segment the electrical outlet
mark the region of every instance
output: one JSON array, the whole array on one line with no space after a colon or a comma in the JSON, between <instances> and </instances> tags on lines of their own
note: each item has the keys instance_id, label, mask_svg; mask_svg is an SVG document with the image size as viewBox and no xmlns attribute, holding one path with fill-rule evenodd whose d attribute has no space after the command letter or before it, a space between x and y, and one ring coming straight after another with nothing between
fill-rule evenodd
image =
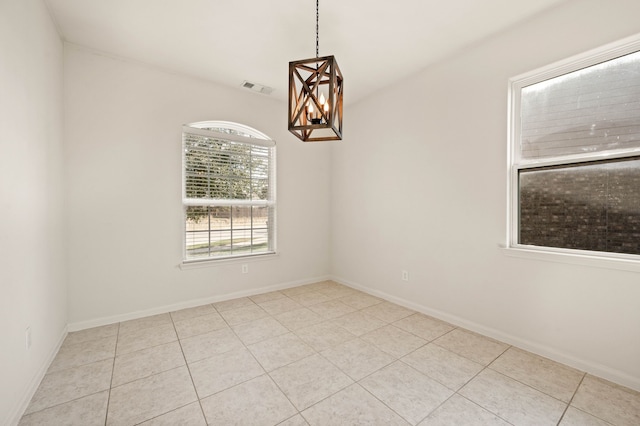
<instances>
[{"instance_id":1,"label":"electrical outlet","mask_svg":"<svg viewBox=\"0 0 640 426\"><path fill-rule=\"evenodd\" d=\"M27 350L29 350L31 348L32 340L31 331L30 327L27 327L25 331L25 345Z\"/></svg>"},{"instance_id":2,"label":"electrical outlet","mask_svg":"<svg viewBox=\"0 0 640 426\"><path fill-rule=\"evenodd\" d=\"M248 264L242 264L241 266L241 270L243 274L245 274L249 272L249 269Z\"/></svg>"},{"instance_id":3,"label":"electrical outlet","mask_svg":"<svg viewBox=\"0 0 640 426\"><path fill-rule=\"evenodd\" d=\"M401 277L403 281L409 281L409 275L408 271L404 270L402 270L401 273Z\"/></svg>"}]
</instances>

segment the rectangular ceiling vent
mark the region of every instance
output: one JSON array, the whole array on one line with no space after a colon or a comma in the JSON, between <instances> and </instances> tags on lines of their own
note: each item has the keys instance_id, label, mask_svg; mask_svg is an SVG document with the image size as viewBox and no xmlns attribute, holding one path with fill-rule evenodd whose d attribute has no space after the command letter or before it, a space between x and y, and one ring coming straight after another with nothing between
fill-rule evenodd
<instances>
[{"instance_id":1,"label":"rectangular ceiling vent","mask_svg":"<svg viewBox=\"0 0 640 426\"><path fill-rule=\"evenodd\" d=\"M273 92L273 88L259 84L250 82L245 80L241 85L242 87L253 91L256 92L264 94L269 95Z\"/></svg>"}]
</instances>

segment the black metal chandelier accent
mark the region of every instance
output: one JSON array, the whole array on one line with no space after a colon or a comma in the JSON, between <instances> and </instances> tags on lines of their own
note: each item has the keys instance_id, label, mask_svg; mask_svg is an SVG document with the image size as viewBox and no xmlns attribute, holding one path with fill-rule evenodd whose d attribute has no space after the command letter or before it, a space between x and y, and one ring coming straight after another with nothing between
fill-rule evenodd
<instances>
[{"instance_id":1,"label":"black metal chandelier accent","mask_svg":"<svg viewBox=\"0 0 640 426\"><path fill-rule=\"evenodd\" d=\"M342 140L343 96L343 77L334 56L319 57L319 0L316 0L316 58L307 59L289 62L289 87L288 130L304 142Z\"/></svg>"}]
</instances>

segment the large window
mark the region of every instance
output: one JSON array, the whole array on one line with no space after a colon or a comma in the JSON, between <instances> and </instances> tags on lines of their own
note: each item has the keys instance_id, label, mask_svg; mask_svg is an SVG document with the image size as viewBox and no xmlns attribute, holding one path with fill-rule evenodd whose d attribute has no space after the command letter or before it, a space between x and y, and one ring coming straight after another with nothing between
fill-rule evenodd
<instances>
[{"instance_id":1,"label":"large window","mask_svg":"<svg viewBox=\"0 0 640 426\"><path fill-rule=\"evenodd\" d=\"M275 142L257 130L235 123L210 121L189 124L183 127L183 198L185 233L184 260L191 261L266 254L275 252Z\"/></svg>"},{"instance_id":2,"label":"large window","mask_svg":"<svg viewBox=\"0 0 640 426\"><path fill-rule=\"evenodd\" d=\"M640 253L640 40L630 40L511 80L510 189L511 208L509 245L513 247L569 252L577 250L612 257L637 257Z\"/></svg>"}]
</instances>

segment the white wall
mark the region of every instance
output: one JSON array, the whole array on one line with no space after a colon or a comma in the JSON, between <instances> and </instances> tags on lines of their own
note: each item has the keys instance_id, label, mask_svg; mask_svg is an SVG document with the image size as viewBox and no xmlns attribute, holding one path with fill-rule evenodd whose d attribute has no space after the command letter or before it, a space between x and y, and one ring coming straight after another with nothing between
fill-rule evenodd
<instances>
[{"instance_id":1,"label":"white wall","mask_svg":"<svg viewBox=\"0 0 640 426\"><path fill-rule=\"evenodd\" d=\"M72 329L112 321L131 314L145 314L197 300L226 297L268 286L312 280L329 274L329 172L330 146L325 144L303 144L286 130L286 104L242 89L227 88L134 63L111 58L71 45L65 45L65 154L68 186L69 319ZM241 274L240 262L206 268L183 270L178 268L182 254L181 161L181 125L204 120L222 120L239 122L253 127L275 139L277 144L278 256L267 260L248 260L249 274ZM246 77L238 75L238 85ZM283 64L283 79L287 64Z\"/></svg>"},{"instance_id":2,"label":"white wall","mask_svg":"<svg viewBox=\"0 0 640 426\"><path fill-rule=\"evenodd\" d=\"M506 196L507 84L511 77L639 32L640 1L632 0L574 0L478 44L348 109L345 113L346 140L332 148L332 274L341 281L392 297L423 310L640 390L640 273L627 271L511 257L497 246L506 242ZM400 270L409 270L410 282L402 283Z\"/></svg>"},{"instance_id":3,"label":"white wall","mask_svg":"<svg viewBox=\"0 0 640 426\"><path fill-rule=\"evenodd\" d=\"M406 301L428 311L640 389L640 273L506 257L498 247L506 238L506 90L509 77L640 31L640 3L634 0L575 0L464 52L345 110L346 141L330 144L301 144L285 130L286 106L269 98L99 55L67 44L64 50L42 1L37 0L1 0L0 5L0 333L0 422L13 422L37 384L69 322L81 326L196 300L254 291L260 287L305 281L331 273L341 280ZM249 262L250 274L241 275L239 262L211 268L179 270L182 240L180 194L180 127L184 123L211 119L239 121L266 133L278 141L278 173L279 257ZM27 352L23 341L26 327L32 327L33 347ZM400 282L400 269L410 271L410 283Z\"/></svg>"},{"instance_id":4,"label":"white wall","mask_svg":"<svg viewBox=\"0 0 640 426\"><path fill-rule=\"evenodd\" d=\"M62 146L62 99L63 47L42 0L1 0L0 5L0 372L0 424L9 424L16 421L42 376L65 331L67 319L65 264L65 239L63 231ZM32 347L26 351L25 331L28 326L32 332Z\"/></svg>"}]
</instances>

